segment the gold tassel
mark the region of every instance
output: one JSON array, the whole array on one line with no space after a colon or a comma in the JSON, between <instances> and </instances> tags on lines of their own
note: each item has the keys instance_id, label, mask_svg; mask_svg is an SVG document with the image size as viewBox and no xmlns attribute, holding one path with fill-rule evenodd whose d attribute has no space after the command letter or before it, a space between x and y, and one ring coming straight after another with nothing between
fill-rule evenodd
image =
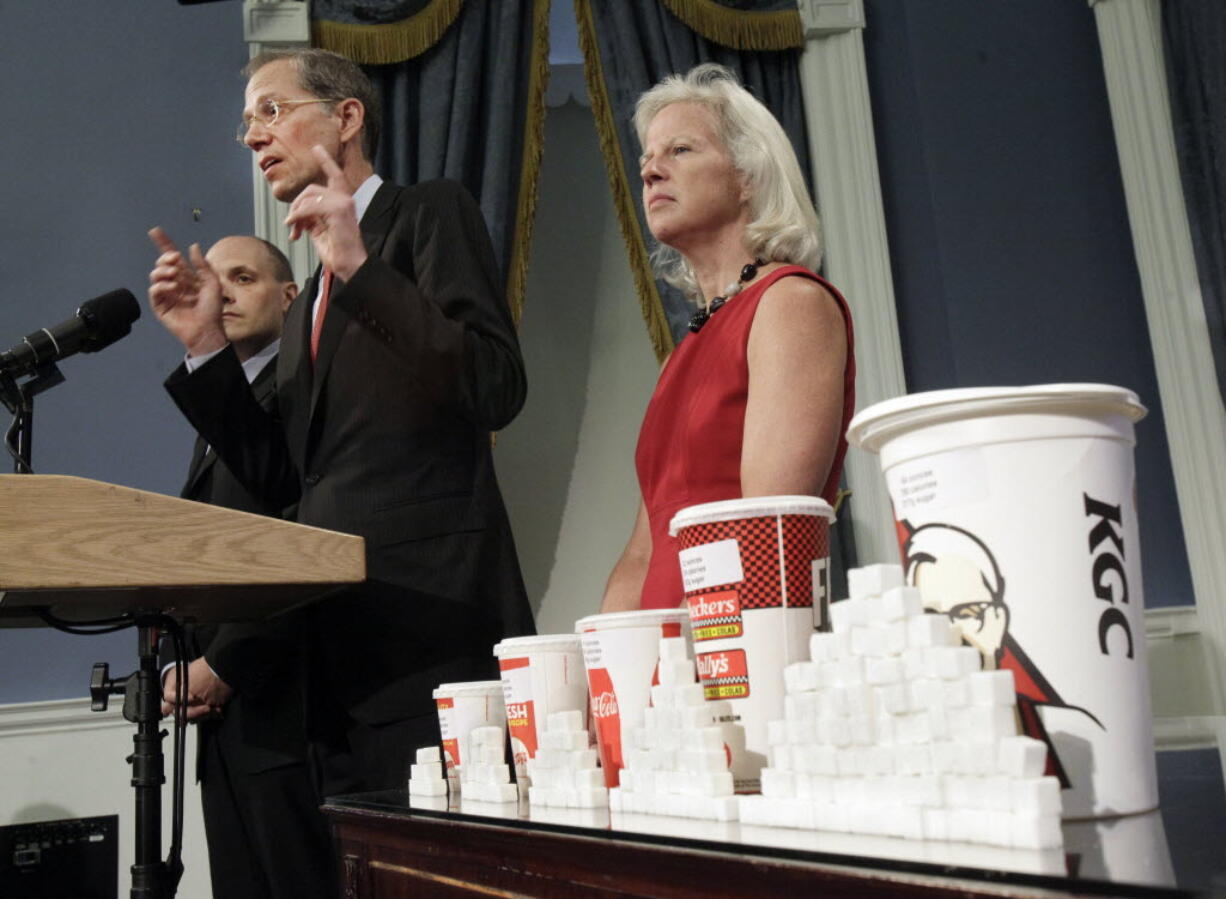
<instances>
[{"instance_id":1,"label":"gold tassel","mask_svg":"<svg viewBox=\"0 0 1226 899\"><path fill-rule=\"evenodd\" d=\"M507 282L507 296L514 322L518 328L522 317L531 243L538 197L539 176L544 144L545 96L550 71L549 54L549 14L550 0L533 0L533 33L522 163L514 233Z\"/></svg>"},{"instance_id":2,"label":"gold tassel","mask_svg":"<svg viewBox=\"0 0 1226 899\"><path fill-rule=\"evenodd\" d=\"M764 12L740 11L722 5L712 0L663 0L664 5L689 28L708 40L733 49L753 51L776 51L804 47L803 29L798 9L792 9Z\"/></svg>"},{"instance_id":3,"label":"gold tassel","mask_svg":"<svg viewBox=\"0 0 1226 899\"><path fill-rule=\"evenodd\" d=\"M453 23L459 14L463 0L433 0L424 9L406 19L379 25L358 25L327 20L315 20L312 24L313 46L336 52L360 64L388 64L401 62L419 55L434 46Z\"/></svg>"},{"instance_id":4,"label":"gold tassel","mask_svg":"<svg viewBox=\"0 0 1226 899\"><path fill-rule=\"evenodd\" d=\"M613 115L606 89L589 0L574 0L579 42L585 62L585 77L602 152L623 238L626 244L631 268L647 328L658 360L662 363L675 346L657 290L643 236L640 230L630 189L627 182Z\"/></svg>"}]
</instances>

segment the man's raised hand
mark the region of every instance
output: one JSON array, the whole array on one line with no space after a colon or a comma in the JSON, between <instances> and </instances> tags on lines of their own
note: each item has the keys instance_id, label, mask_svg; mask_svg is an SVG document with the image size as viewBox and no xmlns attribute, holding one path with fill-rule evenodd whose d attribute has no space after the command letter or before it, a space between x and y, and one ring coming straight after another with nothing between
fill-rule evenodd
<instances>
[{"instance_id":1,"label":"man's raised hand","mask_svg":"<svg viewBox=\"0 0 1226 899\"><path fill-rule=\"evenodd\" d=\"M295 240L304 233L310 233L321 263L343 281L348 281L366 260L367 254L358 225L351 188L342 170L322 146L316 145L312 150L325 177L325 184L309 184L291 204L285 223L291 230L290 239Z\"/></svg>"},{"instance_id":2,"label":"man's raised hand","mask_svg":"<svg viewBox=\"0 0 1226 899\"><path fill-rule=\"evenodd\" d=\"M162 228L156 227L147 232L160 253L150 274L149 298L152 310L158 319L184 346L190 356L203 355L223 348L227 342L222 325L223 302L220 281L202 254L197 243L189 248L190 260L185 258Z\"/></svg>"}]
</instances>

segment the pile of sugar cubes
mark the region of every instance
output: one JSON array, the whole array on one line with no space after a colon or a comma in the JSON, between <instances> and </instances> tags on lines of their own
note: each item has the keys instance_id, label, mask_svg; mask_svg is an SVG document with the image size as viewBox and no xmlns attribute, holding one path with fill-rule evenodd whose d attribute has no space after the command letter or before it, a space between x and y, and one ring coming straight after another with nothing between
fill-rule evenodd
<instances>
[{"instance_id":1,"label":"pile of sugar cubes","mask_svg":"<svg viewBox=\"0 0 1226 899\"><path fill-rule=\"evenodd\" d=\"M630 729L625 767L620 771L619 786L609 790L609 806L613 812L667 815L723 821L737 820L737 808L727 746L744 748L744 730L738 725L720 723L732 717L728 700L705 701L703 686L696 681L694 661L689 657L685 637L661 638L657 685L651 687L651 704L645 711L643 727Z\"/></svg>"},{"instance_id":2,"label":"pile of sugar cubes","mask_svg":"<svg viewBox=\"0 0 1226 899\"><path fill-rule=\"evenodd\" d=\"M919 589L904 585L901 567L877 565L849 571L849 599L830 605L832 632L812 635L809 660L786 667L784 719L769 723L770 762L761 772L761 795L740 797L740 820L745 824L806 828L918 839L962 841L1028 849L1056 848L1062 845L1060 787L1056 778L1045 776L1046 744L1018 734L1013 676L1009 670L982 671L979 651L960 644L958 633L946 616L924 613Z\"/></svg>"},{"instance_id":3,"label":"pile of sugar cubes","mask_svg":"<svg viewBox=\"0 0 1226 899\"><path fill-rule=\"evenodd\" d=\"M506 728L495 726L476 727L469 733L467 757L460 766L460 790L464 799L499 803L514 802L518 801L518 786L512 782L510 766L506 762Z\"/></svg>"},{"instance_id":4,"label":"pile of sugar cubes","mask_svg":"<svg viewBox=\"0 0 1226 899\"><path fill-rule=\"evenodd\" d=\"M446 797L448 790L447 781L444 775L443 764L438 746L429 746L416 749L416 761L411 765L408 791L410 796L429 797Z\"/></svg>"},{"instance_id":5,"label":"pile of sugar cubes","mask_svg":"<svg viewBox=\"0 0 1226 899\"><path fill-rule=\"evenodd\" d=\"M567 808L602 808L608 806L608 795L602 770L598 766L597 751L592 747L589 732L584 726L584 710L566 710L547 714L545 724L545 730L538 734L539 747L534 757L526 761L526 772L530 785L528 792L529 802L534 805Z\"/></svg>"}]
</instances>

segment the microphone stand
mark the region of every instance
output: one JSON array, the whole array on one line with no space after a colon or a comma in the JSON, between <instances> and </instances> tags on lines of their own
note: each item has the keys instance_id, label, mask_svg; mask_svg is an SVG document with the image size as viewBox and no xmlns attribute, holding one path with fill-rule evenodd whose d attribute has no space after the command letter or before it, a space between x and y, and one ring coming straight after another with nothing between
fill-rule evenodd
<instances>
[{"instance_id":1,"label":"microphone stand","mask_svg":"<svg viewBox=\"0 0 1226 899\"><path fill-rule=\"evenodd\" d=\"M177 631L177 622L157 612L146 612L98 630L89 630L44 616L47 623L71 634L102 633L136 624L138 635L139 669L128 677L111 680L107 664L94 665L90 688L92 711L106 711L108 695L124 694L124 717L137 725L133 753L126 759L132 768L131 784L135 790L136 863L131 866L131 899L169 899L175 895L183 870L181 855L183 770L182 747L182 726L177 719L174 762L172 844L169 859L161 860L161 786L165 782L162 743L165 733L160 726L161 680L157 660L159 626ZM16 474L33 474L31 464L33 397L65 381L65 377L53 360L34 368L29 378L20 384L9 372L0 367L0 400L15 417L6 437L6 446L14 458Z\"/></svg>"},{"instance_id":2,"label":"microphone stand","mask_svg":"<svg viewBox=\"0 0 1226 899\"><path fill-rule=\"evenodd\" d=\"M54 362L47 362L34 369L32 377L20 384L7 372L0 371L0 399L15 417L6 437L7 446L14 459L14 471L18 474L31 474L33 400L36 395L65 381L65 377Z\"/></svg>"}]
</instances>

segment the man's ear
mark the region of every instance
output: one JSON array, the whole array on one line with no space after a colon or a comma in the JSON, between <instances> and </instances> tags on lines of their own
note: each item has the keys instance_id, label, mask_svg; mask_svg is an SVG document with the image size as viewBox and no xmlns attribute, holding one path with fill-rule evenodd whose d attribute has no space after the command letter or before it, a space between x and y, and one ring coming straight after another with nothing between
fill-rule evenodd
<instances>
[{"instance_id":1,"label":"man's ear","mask_svg":"<svg viewBox=\"0 0 1226 899\"><path fill-rule=\"evenodd\" d=\"M348 98L337 102L335 111L341 118L342 122L340 136L341 141L346 143L352 140L361 132L365 118L365 109L361 101L355 98Z\"/></svg>"},{"instance_id":2,"label":"man's ear","mask_svg":"<svg viewBox=\"0 0 1226 899\"><path fill-rule=\"evenodd\" d=\"M290 281L283 284L283 296L281 306L281 311L283 316L287 312L290 305L299 292L298 286L294 282Z\"/></svg>"}]
</instances>

